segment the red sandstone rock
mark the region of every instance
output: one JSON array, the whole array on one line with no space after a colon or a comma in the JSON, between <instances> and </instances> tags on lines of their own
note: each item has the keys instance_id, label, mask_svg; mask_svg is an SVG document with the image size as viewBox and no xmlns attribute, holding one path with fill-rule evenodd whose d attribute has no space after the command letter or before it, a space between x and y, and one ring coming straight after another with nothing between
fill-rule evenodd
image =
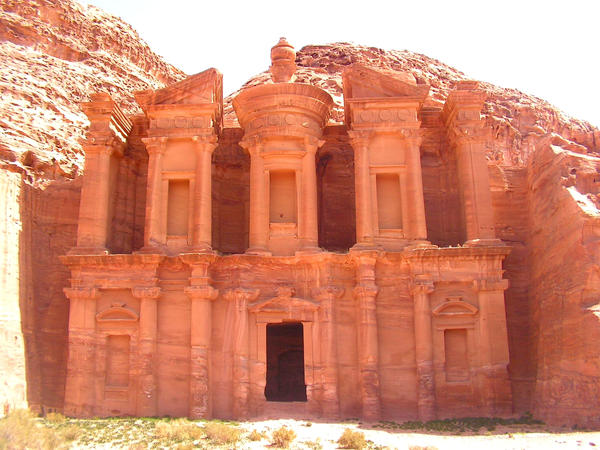
<instances>
[{"instance_id":1,"label":"red sandstone rock","mask_svg":"<svg viewBox=\"0 0 600 450\"><path fill-rule=\"evenodd\" d=\"M94 90L109 92L126 114L139 112L133 101L133 90L160 88L184 76L151 53L126 24L93 8L87 9L65 1L39 2L2 1L0 56L2 63L0 118L5 133L0 138L1 157L5 167L23 175L5 174L0 185L7 194L0 246L4 270L2 311L3 349L0 365L9 375L0 397L5 404L23 405L25 389L32 408L63 408L66 367L66 337L68 306L61 292L69 276L56 259L75 244L81 182L54 181L43 191L22 183L78 175L83 164L80 142L87 122L79 105ZM484 144L488 162L493 227L495 235L513 248L503 264L510 286L505 293L513 409L518 412L530 410L548 422L598 426L598 325L597 180L599 132L586 123L568 118L542 100L481 82L480 89L487 94L482 114L491 138ZM312 84L328 92L334 100L331 122L322 135L325 142L316 155L319 247L345 252L355 241L355 156L343 123L342 70L356 62L396 78L409 71L418 85L431 87L419 118L425 132L420 146L427 239L441 247L463 243L466 224L460 225L460 199L465 191L454 177L457 164L447 160L444 127L450 116L441 109L464 75L438 61L405 51L385 51L341 43L303 48L296 56L295 82ZM223 131L212 163L212 247L227 253L241 253L248 249L250 161L239 144L243 137L230 102L238 93L225 100ZM117 187L115 213L108 244L113 252L128 253L143 246L147 164L143 141L147 124L138 116L132 116L128 163L120 168L119 179L130 180ZM186 352L191 351L202 362L202 337L179 329L164 328L173 360L160 359L159 377L175 377L172 387L161 394L186 405L187 382L175 382L188 376ZM250 277L244 268L252 263L252 277L267 279L277 274L277 283L288 283L292 273L287 263L273 266L269 260L249 262L241 255L219 260L212 276L219 291L226 290L230 279ZM378 318L383 329L381 367L395 360L394 348L384 347L396 322L409 318L413 311L393 310L394 298L412 298L408 288L383 284L376 296L390 314ZM379 373L385 415L396 417L413 417L416 399L400 395L403 387L391 381L404 378L384 369ZM339 375L349 382L341 385L339 395L347 400L336 406L332 386L323 383L323 411L362 411L352 386L362 383L352 369L341 369ZM202 363L190 371L198 382L190 392L198 401L194 407L168 409L172 415L206 415ZM166 262L159 272L173 287L187 278L186 267L202 267L202 261ZM350 295L346 288L340 301L340 325L346 338L352 334ZM193 289L174 300L177 306L197 316L204 307ZM215 389L231 392L240 413L240 399L257 395L218 380ZM214 318L239 328L232 309L216 301ZM330 255L328 278L345 279L351 275ZM450 414L455 403L448 390L440 390L437 404ZM114 339L115 359L110 361L119 377L123 342ZM229 302L252 301L253 291L228 293ZM152 292L132 292L146 308L152 308ZM229 374L230 363L217 357L214 374ZM235 371L245 379L244 354L235 354ZM227 395L212 405L218 411L232 411ZM266 73L254 78L242 89L270 82ZM232 349L228 335L216 330L213 339ZM157 408L140 400L139 414ZM140 382L152 387L152 374L141 375ZM454 414L476 412L467 403ZM380 273L387 279L393 275L393 264ZM431 397L419 394L425 412ZM298 296L319 298L319 293L303 291ZM341 367L351 365L352 357L342 356ZM459 342L463 337L448 335L448 342ZM462 376L460 363L451 372ZM427 365L419 371L427 380ZM152 352L145 343L139 351ZM414 339L407 330L403 340ZM427 383L418 386L427 392Z\"/></svg>"}]
</instances>

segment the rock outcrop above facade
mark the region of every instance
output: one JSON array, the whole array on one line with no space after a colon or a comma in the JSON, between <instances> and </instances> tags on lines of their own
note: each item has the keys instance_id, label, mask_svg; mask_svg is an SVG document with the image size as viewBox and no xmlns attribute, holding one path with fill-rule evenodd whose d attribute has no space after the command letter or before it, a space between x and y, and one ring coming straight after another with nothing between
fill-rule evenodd
<instances>
[{"instance_id":1,"label":"rock outcrop above facade","mask_svg":"<svg viewBox=\"0 0 600 450\"><path fill-rule=\"evenodd\" d=\"M272 83L268 72L256 76L223 102L223 128L214 130L219 142L196 140L196 146L212 150L212 214L198 216L198 222L212 222L212 232L200 227L194 231L195 250L206 250L207 241L224 256L215 266L213 278L224 299L216 301L214 317L240 325L231 305L222 310L219 301L252 306L259 315L281 302L297 302L300 312L314 307L309 298L340 305L347 338L352 297L356 295L367 314L377 297L384 308L394 308L398 298L416 301L422 313L426 306L431 279L418 296L404 284L386 286L401 258L391 249L387 256L345 261L348 249L363 238L355 206L355 152L346 125L343 73L353 66L376 71L378 80L409 80L414 92L429 87L419 110L420 127L427 130L419 147L425 222L401 223L413 232L412 240L428 240L441 248L445 259L462 251L469 224L453 228L464 208L448 158L448 126L451 91L474 90L482 93L481 121L488 134L481 147L487 161L490 209L488 230L511 251L498 250L504 260L504 292L509 362L507 369L512 394L507 392L504 378L496 386L498 399L487 399L490 415L499 398L503 415L510 397L514 413L529 411L550 423L599 427L600 385L597 375L600 359L595 347L600 339L598 253L600 132L588 123L568 117L541 99L483 82L471 86L464 74L438 61L409 51L388 51L344 43L303 47L292 62L285 47L270 72L280 80L312 85L332 97L328 123L320 124L324 144L315 154L316 185L316 217L302 216L313 224L290 249L329 249L319 257L328 285L316 294L305 286L275 292L268 286L265 299L251 289L229 289L230 276L245 278L252 263L259 278L275 270L280 285L295 274L287 260L273 266L254 230L262 225L250 222L250 157L257 143L242 137L257 125L245 115L244 102L251 104L255 87ZM57 258L76 246L84 156L82 142L89 124L81 104L91 101L124 116L120 124L128 129L125 161L115 174L123 182L116 187L109 245L114 253L132 253L147 247L147 196L150 148L162 145L159 136L148 136L146 118L154 118L152 108L179 89L159 91L184 79L185 75L156 56L126 23L97 9L66 0L0 1L0 41L0 126L1 197L6 214L0 225L0 266L5 269L0 288L5 294L2 300L0 370L8 375L0 389L0 403L10 408L27 404L38 411L64 410L67 373L69 304L102 297L101 290L67 290L70 300L62 293L70 274ZM429 379L427 364L408 375L416 363L403 360L400 368L387 353L364 362L357 374L348 367L346 376L357 378L367 393L368 412L379 400L379 392L369 391L369 376L381 366L383 409L393 418L432 417L431 392L426 382L420 384L419 408L392 382L394 370L406 371L405 379ZM174 286L189 265L198 275L176 304L196 304L195 315L219 294L203 284L202 270L214 263L211 258L155 258L147 254L106 257L107 267L154 266ZM328 286L337 277L348 284L346 269L353 264L366 274L377 259L383 278L378 289L368 289L369 276L363 274L355 292L350 285L341 290ZM384 326L379 348L386 348L396 320L410 319L408 327L424 327L423 316L413 320L411 307L379 319ZM176 360L184 361L190 350L202 363L206 336L193 334L191 347L173 334ZM190 393L197 403L190 414L205 414L203 364L191 367L197 390ZM339 410L329 371L318 393L323 411ZM239 409L250 393L232 387L233 402L218 400L216 411ZM268 249L287 254L289 223L274 220L280 241ZM216 370L224 375L233 368L246 377L249 368L240 367L246 355L234 353L234 362L219 361ZM138 286L132 292L137 302L156 304L155 286ZM116 350L116 386L122 382L118 356L127 343L121 337L109 342ZM323 332L328 339L322 362L331 364L331 323L324 319ZM450 412L457 399L447 392L437 399ZM185 83L196 87L215 74L191 76ZM342 407L360 414L361 406L353 400ZM244 255L250 240L259 244L254 255ZM141 411L155 412L157 405L141 401ZM72 268L86 259L72 254L68 261ZM464 335L450 332L449 342L464 342ZM139 311L109 310L134 319ZM384 96L395 90L382 81L379 88ZM422 250L419 261L429 259L436 250ZM183 388L172 391L183 402L188 401ZM172 376L172 366L161 369L161 376ZM474 261L482 259L475 249L467 257ZM130 396L115 388L114 399ZM233 346L219 330L215 336ZM153 352L146 341L139 351ZM292 211L281 201L282 215ZM467 316L477 314L461 303ZM99 328L111 325L100 316ZM150 91L166 92L161 100ZM441 290L430 297L442 301ZM272 178L284 187L286 178ZM76 342L86 348L85 336ZM176 414L190 412L175 406ZM202 174L209 169L204 157ZM106 264L96 255L95 265ZM413 210L411 218L423 216Z\"/></svg>"},{"instance_id":2,"label":"rock outcrop above facade","mask_svg":"<svg viewBox=\"0 0 600 450\"><path fill-rule=\"evenodd\" d=\"M80 142L89 123L80 106L82 102L88 101L92 92L109 92L127 113L140 112L132 96L133 91L149 88L156 89L182 79L185 75L154 53L129 25L93 6L84 6L74 1L64 0L1 0L0 5L0 78L0 122L3 132L0 136L0 160L2 165L27 172L36 178L76 177L83 167L83 155Z\"/></svg>"}]
</instances>

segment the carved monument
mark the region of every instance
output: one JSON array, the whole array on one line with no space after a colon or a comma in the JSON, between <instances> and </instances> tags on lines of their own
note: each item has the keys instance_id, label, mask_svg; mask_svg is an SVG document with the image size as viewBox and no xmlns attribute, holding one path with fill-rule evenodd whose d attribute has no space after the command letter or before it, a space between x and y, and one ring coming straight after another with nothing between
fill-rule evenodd
<instances>
[{"instance_id":1,"label":"carved monument","mask_svg":"<svg viewBox=\"0 0 600 450\"><path fill-rule=\"evenodd\" d=\"M70 302L69 345L65 414L81 417L122 415L254 418L292 414L304 417L421 420L461 416L511 415L512 397L507 365L509 361L502 262L511 250L495 237L485 146L489 131L480 115L486 95L475 82L460 82L441 110L423 106L430 88L410 75L392 75L354 64L343 76L345 126L327 125L333 98L319 87L295 82L295 50L283 39L271 50L271 82L243 89L232 102L238 120L224 120L222 75L213 68L160 90L139 92L136 97L144 115L126 117L107 94L97 94L84 107L91 123L85 144L86 162L81 199L77 246L61 259L71 269L71 286L64 290ZM428 205L424 192L432 188L422 172L424 142L439 147L447 204ZM342 176L336 171L343 162L354 170L345 190L331 190L327 181ZM344 210L338 217L356 217L350 233L327 215L336 208Z\"/></svg>"}]
</instances>

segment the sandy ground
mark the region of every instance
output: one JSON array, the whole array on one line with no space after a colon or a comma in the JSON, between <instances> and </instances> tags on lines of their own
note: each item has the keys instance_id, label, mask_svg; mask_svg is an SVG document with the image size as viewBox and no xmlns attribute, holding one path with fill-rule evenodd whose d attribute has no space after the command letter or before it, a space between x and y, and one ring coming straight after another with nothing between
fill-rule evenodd
<instances>
[{"instance_id":1,"label":"sandy ground","mask_svg":"<svg viewBox=\"0 0 600 450\"><path fill-rule=\"evenodd\" d=\"M305 441L313 442L319 439L323 449L338 449L336 442L346 427L364 432L367 440L378 446L393 449L408 449L412 446L435 447L439 450L454 449L483 449L487 450L506 449L575 449L600 447L600 432L573 432L569 430L543 433L544 427L529 427L525 426L499 427L492 432L482 429L479 434L467 433L460 435L441 434L372 429L367 426L352 424L336 424L311 422L311 426L306 426L308 422L288 419L241 423L241 427L249 430L265 431L269 434L284 425L295 430L297 437L290 448L306 448ZM243 442L237 448L259 449L269 446L268 438L258 442Z\"/></svg>"}]
</instances>

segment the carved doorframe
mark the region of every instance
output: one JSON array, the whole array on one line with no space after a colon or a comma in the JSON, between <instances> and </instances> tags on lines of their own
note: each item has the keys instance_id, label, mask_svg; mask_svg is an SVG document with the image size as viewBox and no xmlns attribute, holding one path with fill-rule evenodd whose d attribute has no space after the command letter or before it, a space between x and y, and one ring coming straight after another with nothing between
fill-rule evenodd
<instances>
[{"instance_id":1,"label":"carved doorframe","mask_svg":"<svg viewBox=\"0 0 600 450\"><path fill-rule=\"evenodd\" d=\"M261 415L267 406L267 401L264 393L266 385L267 349L267 325L290 322L303 323L304 371L307 398L306 411L310 413L317 413L319 409L319 396L317 392L318 378L317 373L320 366L320 349L315 345L319 340L319 334L318 315L319 303L311 300L293 297L293 290L289 288L279 288L277 296L248 305L248 312L250 316L249 338L250 350L249 354L250 372L250 410L254 416Z\"/></svg>"}]
</instances>

